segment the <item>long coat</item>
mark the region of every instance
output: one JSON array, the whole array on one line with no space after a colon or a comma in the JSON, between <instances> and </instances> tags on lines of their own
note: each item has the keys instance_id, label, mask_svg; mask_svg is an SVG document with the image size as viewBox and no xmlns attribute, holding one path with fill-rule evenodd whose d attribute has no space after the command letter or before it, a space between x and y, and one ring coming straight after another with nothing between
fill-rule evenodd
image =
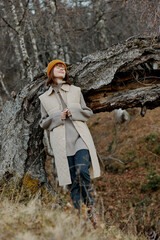
<instances>
[{"instance_id":1,"label":"long coat","mask_svg":"<svg viewBox=\"0 0 160 240\"><path fill-rule=\"evenodd\" d=\"M57 127L53 128L50 132L50 141L53 152L54 153L55 161L59 183L60 186L71 184L71 180L68 162L66 151L65 125L66 124L62 124ZM100 166L97 155L94 143L86 122L82 121L74 120L73 123L76 129L87 146L91 157L91 166L89 170L91 178L95 178L101 176L100 170ZM81 108L80 102L80 98L81 90L80 88L73 85L63 84L61 88L60 87L60 92L63 98L66 99L66 103L69 110L73 108ZM55 92L49 95L51 88L39 96L41 103L45 109L49 116L55 112L62 110L62 106L60 100Z\"/></svg>"}]
</instances>

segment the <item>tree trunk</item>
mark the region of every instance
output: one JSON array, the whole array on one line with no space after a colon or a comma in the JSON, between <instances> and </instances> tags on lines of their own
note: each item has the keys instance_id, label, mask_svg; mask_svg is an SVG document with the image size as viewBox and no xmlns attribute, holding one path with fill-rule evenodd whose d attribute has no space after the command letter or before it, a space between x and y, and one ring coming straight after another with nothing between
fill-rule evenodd
<instances>
[{"instance_id":1,"label":"tree trunk","mask_svg":"<svg viewBox=\"0 0 160 240\"><path fill-rule=\"evenodd\" d=\"M104 51L97 52L89 55L82 59L82 61L70 67L69 74L73 84L81 87L88 106L91 107L94 112L109 111L120 108L125 109L135 107L142 107L141 113L143 117L147 108L151 109L160 106L160 43L158 39L141 39L129 40L123 44L119 44L111 47ZM47 174L45 170L45 166L46 152L43 143L44 130L39 127L40 109L38 96L46 90L46 72L43 72L34 78L34 81L26 86L13 100L6 102L0 116L1 132L0 139L1 149L0 172L0 179L7 174L19 177L19 181L23 180L27 172L33 179L37 178L40 183L47 181Z\"/></svg>"},{"instance_id":2,"label":"tree trunk","mask_svg":"<svg viewBox=\"0 0 160 240\"><path fill-rule=\"evenodd\" d=\"M13 14L13 18L16 26L16 30L18 34L19 42L23 58L24 66L25 64L26 68L27 78L30 80L34 79L33 78L32 70L31 65L27 51L25 43L24 34L22 30L20 25L19 24L18 18L15 7L13 1L14 0L9 0L10 5L12 14Z\"/></svg>"},{"instance_id":3,"label":"tree trunk","mask_svg":"<svg viewBox=\"0 0 160 240\"><path fill-rule=\"evenodd\" d=\"M11 30L9 31L8 32L10 39L11 42L14 49L15 54L17 62L18 62L20 68L19 68L20 78L23 79L25 78L25 72L21 56L20 51L20 50L17 39L16 40L15 39L15 35L14 37L13 30ZM4 18L7 19L7 14L5 6L3 2L3 0L1 3L2 11L4 15ZM17 35L16 37L17 38Z\"/></svg>"},{"instance_id":4,"label":"tree trunk","mask_svg":"<svg viewBox=\"0 0 160 240\"><path fill-rule=\"evenodd\" d=\"M74 65L70 71L70 75L73 80L74 84L81 87L86 99L88 106L92 108L94 112L109 111L120 108L124 109L138 107L152 109L160 105L160 43L159 38L154 40L149 38L140 38L127 41L123 44L118 44L111 47L104 51L99 51L84 57L80 63Z\"/></svg>"},{"instance_id":5,"label":"tree trunk","mask_svg":"<svg viewBox=\"0 0 160 240\"><path fill-rule=\"evenodd\" d=\"M34 61L33 61L34 63L32 67L33 67L34 71L33 70L34 75L37 75L40 70L40 62L38 56L38 51L36 39L34 33L32 29L33 29L31 17L28 13L28 10L27 13L28 17L26 19L26 25L29 33L32 49L32 54L33 52L32 56L34 57ZM25 10L23 4L21 0L19 0L20 9L23 14Z\"/></svg>"}]
</instances>

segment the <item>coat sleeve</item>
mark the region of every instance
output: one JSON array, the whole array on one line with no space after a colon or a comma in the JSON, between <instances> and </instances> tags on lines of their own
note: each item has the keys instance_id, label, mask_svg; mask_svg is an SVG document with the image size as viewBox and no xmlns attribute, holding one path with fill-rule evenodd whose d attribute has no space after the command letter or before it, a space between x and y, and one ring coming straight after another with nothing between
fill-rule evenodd
<instances>
[{"instance_id":1,"label":"coat sleeve","mask_svg":"<svg viewBox=\"0 0 160 240\"><path fill-rule=\"evenodd\" d=\"M41 103L40 110L41 108L41 118L39 122L39 124L43 129L52 130L54 128L59 126L60 125L64 124L64 122L65 121L61 120L61 111L59 111L55 112L50 115L48 115L45 109Z\"/></svg>"},{"instance_id":2,"label":"coat sleeve","mask_svg":"<svg viewBox=\"0 0 160 240\"><path fill-rule=\"evenodd\" d=\"M73 107L69 108L69 109L72 115L70 118L72 120L87 121L90 117L91 116L93 115L93 111L88 107L87 107L83 96L81 92L80 97L80 102L81 108L71 108Z\"/></svg>"}]
</instances>

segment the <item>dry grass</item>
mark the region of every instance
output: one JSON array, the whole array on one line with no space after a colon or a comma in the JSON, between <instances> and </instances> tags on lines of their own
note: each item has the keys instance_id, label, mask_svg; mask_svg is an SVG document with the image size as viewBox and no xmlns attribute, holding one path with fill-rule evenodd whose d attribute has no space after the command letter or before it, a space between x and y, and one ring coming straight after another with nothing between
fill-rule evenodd
<instances>
[{"instance_id":1,"label":"dry grass","mask_svg":"<svg viewBox=\"0 0 160 240\"><path fill-rule=\"evenodd\" d=\"M137 237L130 233L125 235L118 227L114 226L107 227L103 229L94 229L90 221L86 217L84 210L80 218L75 211L71 208L69 204L63 203L62 207L56 202L57 196L50 198L50 200L47 204L48 193L44 191L43 194L43 198L41 195L41 189L33 196L26 195L26 191L17 192L17 196L12 193L15 192L16 186L14 186L14 183L9 183L11 184L1 187L0 202L0 240L45 240L54 240L52 239L61 240L92 240L103 240L108 239L112 240L119 239L127 240L146 239L143 237ZM8 188L10 192L10 195L8 195ZM27 200L24 198L27 197Z\"/></svg>"},{"instance_id":2,"label":"dry grass","mask_svg":"<svg viewBox=\"0 0 160 240\"><path fill-rule=\"evenodd\" d=\"M124 123L120 125L115 125L113 113L105 113L95 114L88 123L90 129L97 149L103 159L111 154L125 162L134 157L130 163L124 166L114 161L111 162L104 175L100 178L94 180L94 185L97 191L97 205L101 218L105 225L105 229L93 229L92 225L86 217L85 208L80 219L67 202L71 202L69 194L62 191L60 188L56 188L57 192L53 197L43 188L39 189L36 181L32 181L29 176L26 176L23 182L25 186L24 189L10 182L0 184L0 240L26 240L39 240L43 239L48 240L59 240L63 239L68 240L99 240L116 240L120 239L127 240L143 240L147 238L139 234L146 233L152 229L160 233L159 225L160 217L160 205L159 207L160 189L154 192L151 187L151 182L147 186L151 188L145 192L142 192L142 186L147 183L146 178L151 171L156 172L158 177L160 174L160 129L159 120L160 108L148 112L144 118L139 116L139 110L130 111L133 119L128 123ZM113 153L117 141L117 150Z\"/></svg>"},{"instance_id":3,"label":"dry grass","mask_svg":"<svg viewBox=\"0 0 160 240\"><path fill-rule=\"evenodd\" d=\"M104 214L109 226L115 225L127 233L132 232L133 234L142 233L147 234L150 229L153 229L160 234L160 188L159 184L160 172L160 124L159 120L160 112L160 108L157 108L151 111L149 109L143 119L140 115L140 109L129 110L131 117L131 121L120 124L115 124L114 112L108 113L106 112L93 115L88 124L92 134L97 149L102 159L107 159L107 157L111 155L115 158L120 160L125 163L124 165L113 159L105 161L106 171L102 177L93 181L99 196L103 199L105 209ZM153 175L154 172L157 175L152 179L148 180L149 176ZM141 191L145 188L142 186L146 186L147 191Z\"/></svg>"}]
</instances>

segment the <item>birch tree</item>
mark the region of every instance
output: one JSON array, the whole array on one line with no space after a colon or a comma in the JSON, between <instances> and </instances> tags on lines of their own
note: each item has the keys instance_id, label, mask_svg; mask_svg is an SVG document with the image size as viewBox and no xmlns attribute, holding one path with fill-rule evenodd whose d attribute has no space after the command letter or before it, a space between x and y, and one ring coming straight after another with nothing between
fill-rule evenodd
<instances>
[{"instance_id":1,"label":"birch tree","mask_svg":"<svg viewBox=\"0 0 160 240\"><path fill-rule=\"evenodd\" d=\"M14 49L14 54L15 52L16 59L18 63L20 68L19 69L20 78L23 79L25 78L25 73L23 63L21 60L20 48L19 47L18 41L15 40L15 36L17 39L17 35L18 34L14 35L15 31L14 32L12 28L9 32L8 30L8 32L10 39L11 42ZM7 19L7 14L5 6L2 0L1 4L1 8L3 13L4 19Z\"/></svg>"},{"instance_id":2,"label":"birch tree","mask_svg":"<svg viewBox=\"0 0 160 240\"><path fill-rule=\"evenodd\" d=\"M155 0L154 3L148 0L144 1L132 0L125 1L119 0L107 0L103 1L89 0L63 0L58 1L54 0L12 0L6 1L2 0L0 4L5 6L0 9L0 25L1 29L0 40L1 41L0 48L1 52L0 69L5 75L4 82L11 93L13 85L12 82L15 82L16 91L18 91L38 72L45 68L52 59L59 58L69 64L80 61L85 56L96 51L106 49L110 46L138 35L146 34L153 37L159 34L159 21L160 23L159 13L158 0Z\"/></svg>"},{"instance_id":3,"label":"birch tree","mask_svg":"<svg viewBox=\"0 0 160 240\"><path fill-rule=\"evenodd\" d=\"M20 24L19 23L18 17L16 11L15 6L13 0L9 0L10 8L12 13L15 26L15 29L18 35L19 42L21 50L22 56L23 56L23 60L26 72L27 78L32 81L33 79L33 77L31 65L27 50L24 37L24 33Z\"/></svg>"},{"instance_id":4,"label":"birch tree","mask_svg":"<svg viewBox=\"0 0 160 240\"><path fill-rule=\"evenodd\" d=\"M32 20L28 12L28 7L26 6L27 9L24 9L24 6L21 0L19 0L20 8L23 16L25 11L26 11L26 16L27 14L26 20L26 24L30 38L31 45L32 49L32 53L33 53L31 57L33 59L35 59L31 61L33 62L32 65L32 69L33 75L39 74L37 73L39 72L41 68L40 67L40 62L38 56L38 52L37 43L35 35L33 31L33 27Z\"/></svg>"}]
</instances>

